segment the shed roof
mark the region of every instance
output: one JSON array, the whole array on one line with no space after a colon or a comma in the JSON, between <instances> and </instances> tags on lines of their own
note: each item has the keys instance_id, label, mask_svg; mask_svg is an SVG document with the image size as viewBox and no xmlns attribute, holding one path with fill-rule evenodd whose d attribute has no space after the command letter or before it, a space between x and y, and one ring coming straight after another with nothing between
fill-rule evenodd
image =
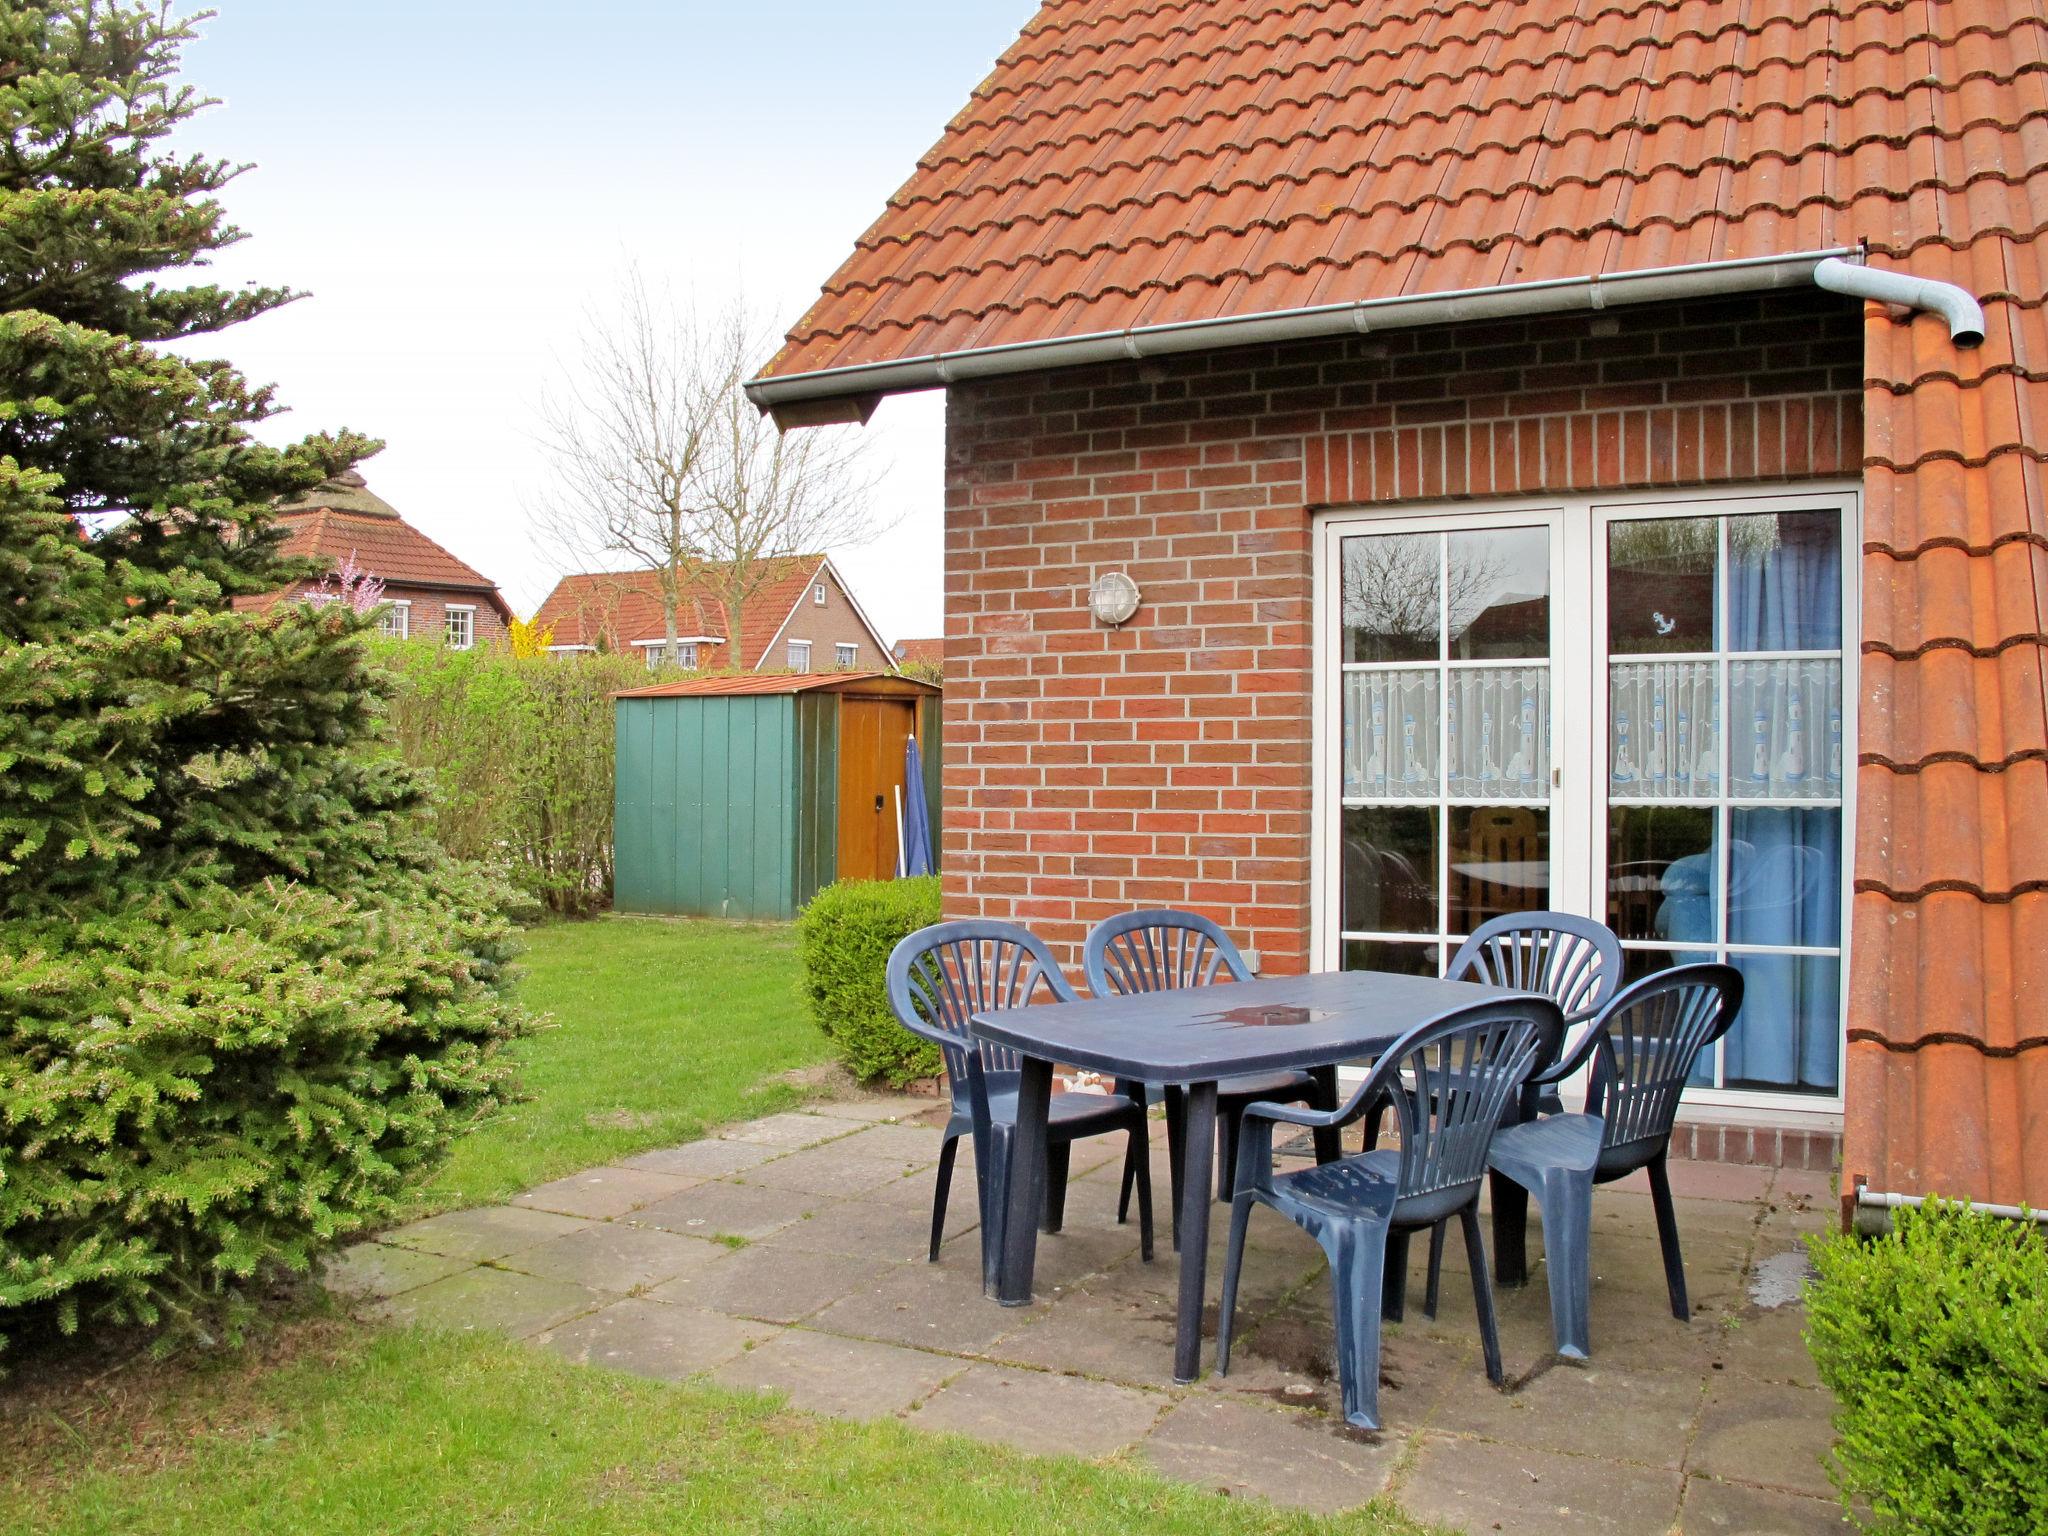
<instances>
[{"instance_id":1,"label":"shed roof","mask_svg":"<svg viewBox=\"0 0 2048 1536\"><path fill-rule=\"evenodd\" d=\"M1868 243L1871 264L1958 283L1986 302L1984 346L1958 353L1939 321L1866 306L1862 723L1844 1184L2048 1205L2048 644L2048 18L2041 4L1899 0L1621 0L1580 7L1516 0L1054 0L1042 7L841 266L765 371L775 379L1165 324L1231 319L1313 306Z\"/></svg>"},{"instance_id":2,"label":"shed roof","mask_svg":"<svg viewBox=\"0 0 2048 1536\"><path fill-rule=\"evenodd\" d=\"M750 695L788 695L817 691L905 697L939 694L942 690L934 685L889 672L870 671L770 675L750 674L707 676L619 691L614 698L653 698Z\"/></svg>"}]
</instances>

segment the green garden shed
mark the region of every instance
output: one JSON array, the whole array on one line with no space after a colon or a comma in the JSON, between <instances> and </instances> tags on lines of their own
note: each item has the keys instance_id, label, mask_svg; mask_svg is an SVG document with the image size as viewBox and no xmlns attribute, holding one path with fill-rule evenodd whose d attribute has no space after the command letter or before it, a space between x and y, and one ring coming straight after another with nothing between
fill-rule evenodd
<instances>
[{"instance_id":1,"label":"green garden shed","mask_svg":"<svg viewBox=\"0 0 2048 1536\"><path fill-rule=\"evenodd\" d=\"M820 888L835 879L887 879L896 872L898 800L904 788L905 737L916 736L922 755L922 794L937 848L941 688L891 673L837 673L772 676L741 675L700 678L624 691L615 696L616 748L614 906L622 912L787 920Z\"/></svg>"}]
</instances>

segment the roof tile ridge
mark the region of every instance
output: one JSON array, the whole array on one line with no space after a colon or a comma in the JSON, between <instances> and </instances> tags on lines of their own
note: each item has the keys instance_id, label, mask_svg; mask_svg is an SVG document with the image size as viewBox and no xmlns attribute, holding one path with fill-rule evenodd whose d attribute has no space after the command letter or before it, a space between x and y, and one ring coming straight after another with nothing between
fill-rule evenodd
<instances>
[{"instance_id":1,"label":"roof tile ridge","mask_svg":"<svg viewBox=\"0 0 2048 1536\"><path fill-rule=\"evenodd\" d=\"M916 331L936 321L1001 312L1015 314L1069 302L1073 295L1063 294L1054 299L1030 294L1018 300L998 300L977 308L958 308L902 321L891 316L872 324L859 320L837 328L814 328L795 337L798 346L822 340L840 340L855 334L880 335L888 331ZM1253 270L1240 267L1213 274L1194 274L1176 279L1150 278L1133 287L1107 283L1089 297L1091 301L1111 293L1134 297L1143 291L1174 291L1191 283L1221 284L1241 278L1255 279L1282 268L1303 273L1319 267L1339 265L1334 258L1318 257L1299 264L1278 262ZM1661 226L1681 233L1705 218L1724 218L1734 227L1755 216L1792 217L1808 206L1827 202L1819 195L1791 204L1753 204L1732 215L1707 207L1685 216L1658 214L1635 225L1633 233ZM1076 257L1107 249L1161 248L1189 237L1179 233L1166 237L1139 237L1120 247L1095 246L1089 252L1065 251L1034 253L972 269L957 265L931 277L935 279L970 270L1021 271L1026 265L1044 265L1063 256ZM1437 255L1465 245L1476 249L1512 239L1506 236L1463 236L1431 248L1410 243L1370 257L1387 263L1417 251ZM892 275L834 291L841 293L909 287L927 274L906 278ZM1936 235L1899 247L1886 249L1873 244L1872 250L1898 260L1930 244L1949 243L1951 249L1966 249L1970 241L1958 246ZM1297 214L1287 223L1310 218L1324 223L1373 211L1344 208ZM1984 230L1972 239L2001 234L2031 242L2040 232L2021 235L2008 230ZM1203 237L1246 233L1263 220L1245 226L1207 231ZM1556 226L1541 233L1590 236L1596 228L1574 229ZM1474 188L1466 197L1500 196L1496 189ZM1862 196L1883 197L1895 202L1904 199L1873 189Z\"/></svg>"},{"instance_id":2,"label":"roof tile ridge","mask_svg":"<svg viewBox=\"0 0 2048 1536\"><path fill-rule=\"evenodd\" d=\"M1941 635L1925 638L1912 647L1899 647L1882 640L1867 638L1860 642L1860 655L1882 656L1896 663L1912 663L1923 659L1930 653L1941 650L1961 650L1977 660L1994 660L2009 650L2024 646L2048 649L2048 630L2028 633L2011 633L1989 646L1980 645L1965 636Z\"/></svg>"},{"instance_id":3,"label":"roof tile ridge","mask_svg":"<svg viewBox=\"0 0 2048 1536\"><path fill-rule=\"evenodd\" d=\"M1222 153L1246 154L1267 146L1326 143L1359 128L1348 122L1302 133L1263 132L1217 142L1213 147L1117 158L1072 169L1055 167L1005 181L983 179L930 191L916 191L916 177L891 200L888 208L906 212L919 207L936 208L996 192L1013 194L1056 185L1073 186L1117 172L1141 172ZM1768 113L1800 118L1816 107L1842 112L1875 95L1901 100L1903 93L1881 83L1861 87L1848 97L1811 96L1798 103L1764 102L1751 113L1721 106L1696 117L1670 112L1654 120L1659 129L1676 123L1699 130L1724 117L1737 124L1757 122ZM1911 137L1873 131L1845 141L1828 134L1793 150L1778 144L1759 145L1738 164L1751 165L1771 156L1790 162L1820 151L1847 157L1875 143L1902 149ZM1530 109L1551 94L1547 92L1524 99L1496 98L1480 108L1461 103L1438 112L1424 106L1392 126L1403 129L1430 120L1448 128L1455 117ZM1153 131L1181 122L1194 125L1215 117L1255 117L1262 123L1270 121L1274 105L1308 106L1348 99L1350 94L1331 90L1232 111L1146 124ZM2012 133L2048 115L2048 100L2016 117L1978 116L1949 131L1930 128L1952 142L1980 126ZM991 164L1013 155L1028 158L1045 146L1023 144L967 157L941 157L935 164L970 165L978 158ZM2048 62L2034 61L2002 76L1990 70L1970 71L1957 85L1981 79L2008 86L2027 73L2048 74ZM1574 104L1591 95L1618 96L1633 86L1590 80L1561 98ZM857 249L874 249L906 239L903 235L876 236L886 221L886 213L856 243ZM1561 147L1580 137L1599 139L1632 125L1633 120L1610 129L1573 128L1556 141ZM923 222L914 233L935 235L980 228L981 224ZM1531 141L1529 136L1512 143L1503 138L1481 139L1475 149L1497 148L1512 154ZM1704 85L1721 73L1751 80L1757 72L1729 65L1692 78ZM1063 141L1100 143L1129 136L1120 128ZM1370 93L1376 99L1394 97L1423 82L1393 82L1387 90ZM1435 157L1427 152L1404 152L1387 160L1387 167ZM1109 211L1132 199L1116 203L1089 201L1080 207ZM1465 78L1438 71L1429 80Z\"/></svg>"},{"instance_id":4,"label":"roof tile ridge","mask_svg":"<svg viewBox=\"0 0 2048 1536\"><path fill-rule=\"evenodd\" d=\"M2026 879L2007 887L1986 887L1977 882L1958 879L1936 879L1911 888L1893 887L1883 882L1867 878L1857 878L1853 883L1855 894L1878 894L1900 904L1916 904L1938 894L1966 894L1987 905L2006 905L2023 896L2048 890L2048 879Z\"/></svg>"},{"instance_id":5,"label":"roof tile ridge","mask_svg":"<svg viewBox=\"0 0 2048 1536\"><path fill-rule=\"evenodd\" d=\"M1866 540L1862 546L1862 554L1886 557L1899 564L1912 563L1927 554L1939 551L1956 551L1975 559L1988 558L2009 544L2025 544L2048 553L2048 535L2028 528L2014 530L2001 534L1984 544L1975 544L1955 535L1936 535L1909 546L1894 545L1884 541Z\"/></svg>"},{"instance_id":6,"label":"roof tile ridge","mask_svg":"<svg viewBox=\"0 0 2048 1536\"><path fill-rule=\"evenodd\" d=\"M1122 74L1144 74L1158 69L1162 60L1147 58L1111 69L1033 79L1026 88L1002 86L975 96L949 126L948 137L974 130L990 130L1006 124L1024 125L1037 119L1082 114L1099 108L1106 100L1151 102L1168 95L1190 95L1228 84L1256 82L1266 76L1292 74L1300 65L1272 63L1242 71L1203 71L1199 85L1130 90L1115 98L1102 91L1091 97L1069 89L1056 106L983 114L976 112L976 104L993 104L996 92L1020 98L1050 92L1055 86L1078 87L1093 81L1107 82ZM1998 38L2023 26L2048 23L2038 15L2015 16L2003 32L1994 32L1989 23L1972 23L1945 37L1916 32L1895 43L1875 38L1854 45L1846 55L1818 47L1801 56L1773 60L1797 69L1829 55L1847 63L1868 50L1899 54L1924 41L1948 49L1975 32ZM1474 43L1487 36L1511 37L1528 30L1556 31L1561 23L1555 20L1526 20L1509 27L1484 29L1465 42ZM1413 44L1369 48L1343 61L1354 65L1374 59L1398 60L1413 50ZM1692 38L1709 44L1738 25L1733 23L1708 30L1693 28L1672 35L1666 47ZM1190 56L1204 62L1219 57L1244 58L1255 51L1254 46ZM1920 0L1874 0L1867 8L1904 12ZM1787 21L1774 17L1744 29L1754 38ZM1585 60L1605 51L1624 58L1628 46L1605 44L1588 50ZM1536 66L1546 65L1557 52L1518 62ZM1642 8L1676 8L1667 0L1646 0ZM1281 53L1282 44L1254 45L1264 53ZM1617 8L1605 7L1590 20L1598 20ZM1675 72L1666 79L1686 78L1686 72Z\"/></svg>"},{"instance_id":7,"label":"roof tile ridge","mask_svg":"<svg viewBox=\"0 0 2048 1536\"><path fill-rule=\"evenodd\" d=\"M1657 171L1653 168L1636 181L1624 181L1617 190L1611 216L1613 226L1588 265L1591 271L1604 272L1617 250L1636 191ZM1620 157L1623 167L1634 167L1637 159L1631 150L1640 151L1645 130L1646 109L1652 87L1652 71L1646 66L1638 80L1636 102L1625 118L1622 127L1629 137ZM1653 56L1665 46L1661 35L1649 41ZM1734 173L1732 160L1723 174L1723 187ZM1560 149L1575 136L1567 131L1558 145Z\"/></svg>"},{"instance_id":8,"label":"roof tile ridge","mask_svg":"<svg viewBox=\"0 0 2048 1536\"><path fill-rule=\"evenodd\" d=\"M497 590L497 584L449 549L401 516L394 521L398 526L448 559L475 579L473 585L481 589ZM450 582L443 585L470 585L473 583L456 583ZM382 522L391 523L394 519L384 518Z\"/></svg>"},{"instance_id":9,"label":"roof tile ridge","mask_svg":"<svg viewBox=\"0 0 2048 1536\"><path fill-rule=\"evenodd\" d=\"M1866 1026L1852 1026L1847 1033L1850 1044L1877 1046L1893 1054L1913 1054L1926 1047L1936 1045L1958 1045L1970 1047L1983 1056L1996 1059L2012 1059L2028 1052L2048 1047L2048 1036L2027 1036L2008 1046L1996 1046L1965 1032L1950 1030L1924 1031L1903 1042Z\"/></svg>"},{"instance_id":10,"label":"roof tile ridge","mask_svg":"<svg viewBox=\"0 0 2048 1536\"><path fill-rule=\"evenodd\" d=\"M2029 762L2048 762L2048 746L2015 749L1999 759L1985 759L1964 752L1948 750L1931 752L1915 759L1891 759L1879 753L1860 753L1857 760L1859 766L1875 768L1900 776L1915 776L1933 767L1951 764L1966 766L1979 774L1997 775Z\"/></svg>"},{"instance_id":11,"label":"roof tile ridge","mask_svg":"<svg viewBox=\"0 0 2048 1536\"><path fill-rule=\"evenodd\" d=\"M1028 27L1001 57L1001 64L1039 62L1051 58L1095 50L1095 44L1075 48L1055 46L1041 50L1024 46L1074 33L1098 31L1131 20L1152 18L1171 12L1186 12L1198 5L1210 10L1217 9L1217 0L1156 0L1150 4L1137 5L1122 10L1092 9L1075 19L1058 21L1037 29ZM1273 14L1331 10L1341 4L1361 9L1367 0L1274 0L1259 11L1240 14L1234 20L1258 22ZM1129 32L1118 34L1117 43L1126 45L1179 32L1186 33L1228 23L1203 21L1153 32ZM1485 0L1464 0L1475 5Z\"/></svg>"},{"instance_id":12,"label":"roof tile ridge","mask_svg":"<svg viewBox=\"0 0 2048 1536\"><path fill-rule=\"evenodd\" d=\"M2031 384L2048 383L2048 369L2035 369L2014 361L1989 364L1967 375L1952 367L1930 365L1910 377L1891 378L1867 374L1861 382L1866 391L1882 391L1894 397L1903 397L1931 385L1945 385L1967 391L1979 390L2004 377ZM1994 298L1983 306L1988 310L1999 300Z\"/></svg>"}]
</instances>

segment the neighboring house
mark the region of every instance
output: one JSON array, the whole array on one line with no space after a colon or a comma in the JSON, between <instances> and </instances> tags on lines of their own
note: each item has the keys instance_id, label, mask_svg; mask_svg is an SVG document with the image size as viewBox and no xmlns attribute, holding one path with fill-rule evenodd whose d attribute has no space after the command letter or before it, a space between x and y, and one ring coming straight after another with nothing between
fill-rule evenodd
<instances>
[{"instance_id":1,"label":"neighboring house","mask_svg":"<svg viewBox=\"0 0 2048 1536\"><path fill-rule=\"evenodd\" d=\"M363 476L351 469L279 508L278 519L286 530L285 552L296 557L319 556L337 565L353 556L359 567L383 581L385 605L379 622L384 633L395 637L428 638L461 650L504 640L512 614L494 582L405 521L394 507L367 489ZM314 585L303 581L281 592L237 601L235 607L259 612Z\"/></svg>"},{"instance_id":2,"label":"neighboring house","mask_svg":"<svg viewBox=\"0 0 2048 1536\"><path fill-rule=\"evenodd\" d=\"M767 577L743 609L738 661L731 660L724 603L712 580L700 578L685 589L673 655L668 650L657 572L649 570L576 574L561 578L533 620L538 631L551 632L550 650L563 654L601 650L642 654L651 668L667 661L690 668L801 672L890 667L888 648L827 556L803 555L766 559Z\"/></svg>"},{"instance_id":3,"label":"neighboring house","mask_svg":"<svg viewBox=\"0 0 2048 1536\"><path fill-rule=\"evenodd\" d=\"M749 392L787 425L863 419L884 393L946 389L945 911L1029 921L1071 960L1088 925L1115 910L1174 902L1211 912L1276 971L1355 966L1436 971L1454 940L1496 910L1552 905L1613 923L1638 974L1686 956L1728 956L1750 986L1737 1031L1702 1065L1680 1151L1821 1166L1841 1145L1844 1215L1931 1193L2048 1206L2048 367L2046 18L2035 7L1852 0L1779 6L1386 6L1346 0L1110 7L1048 3L926 155ZM1090 584L1123 570L1142 592L1127 624L1090 619ZM1914 309L1872 301L1873 273L1935 280Z\"/></svg>"},{"instance_id":4,"label":"neighboring house","mask_svg":"<svg viewBox=\"0 0 2048 1536\"><path fill-rule=\"evenodd\" d=\"M894 647L893 654L897 667L920 666L941 670L944 662L944 637L931 637L899 640Z\"/></svg>"}]
</instances>

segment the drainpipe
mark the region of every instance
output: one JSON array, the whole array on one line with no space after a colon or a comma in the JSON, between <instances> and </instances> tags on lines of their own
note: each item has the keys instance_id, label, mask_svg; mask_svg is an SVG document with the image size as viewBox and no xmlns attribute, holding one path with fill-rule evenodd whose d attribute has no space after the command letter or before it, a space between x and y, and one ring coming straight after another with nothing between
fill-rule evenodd
<instances>
[{"instance_id":1,"label":"drainpipe","mask_svg":"<svg viewBox=\"0 0 2048 1536\"><path fill-rule=\"evenodd\" d=\"M1890 1212L1902 1208L1921 1208L1930 1197L1873 1191L1859 1184L1855 1192L1854 1229L1866 1236L1881 1235L1891 1227ZM2011 1220L2028 1220L2048 1226L2048 1210L2034 1210L2012 1205L1970 1202L1973 1211Z\"/></svg>"},{"instance_id":2,"label":"drainpipe","mask_svg":"<svg viewBox=\"0 0 2048 1536\"><path fill-rule=\"evenodd\" d=\"M1812 276L1815 284L1828 291L1936 313L1948 323L1953 343L1959 347L1974 348L1984 341L1985 318L1980 304L1965 290L1953 284L1857 265L1836 257L1825 257L1815 265Z\"/></svg>"},{"instance_id":3,"label":"drainpipe","mask_svg":"<svg viewBox=\"0 0 2048 1536\"><path fill-rule=\"evenodd\" d=\"M1955 344L1969 348L1983 341L1983 311L1968 293L1952 284L1867 268L1856 246L1525 282L1440 293L1393 295L1241 317L1217 317L991 346L751 379L743 386L751 401L786 427L866 420L882 396L978 379L1197 351L1407 328L1443 326L1464 321L1602 310L1614 305L1660 303L1814 284L1833 292L1936 311L1947 318Z\"/></svg>"}]
</instances>

